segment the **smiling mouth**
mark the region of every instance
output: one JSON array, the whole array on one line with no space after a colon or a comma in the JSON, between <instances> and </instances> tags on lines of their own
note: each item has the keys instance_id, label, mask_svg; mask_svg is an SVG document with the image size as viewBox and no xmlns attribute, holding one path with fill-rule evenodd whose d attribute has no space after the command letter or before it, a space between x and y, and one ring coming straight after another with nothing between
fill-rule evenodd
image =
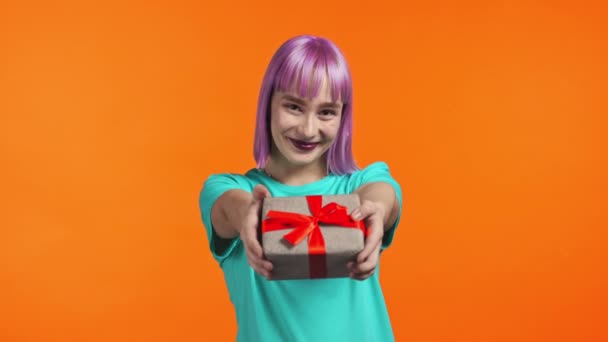
<instances>
[{"instance_id":1,"label":"smiling mouth","mask_svg":"<svg viewBox=\"0 0 608 342\"><path fill-rule=\"evenodd\" d=\"M307 151L313 150L318 144L319 146L319 142L305 142L298 140L290 138L288 138L295 147L300 150Z\"/></svg>"}]
</instances>

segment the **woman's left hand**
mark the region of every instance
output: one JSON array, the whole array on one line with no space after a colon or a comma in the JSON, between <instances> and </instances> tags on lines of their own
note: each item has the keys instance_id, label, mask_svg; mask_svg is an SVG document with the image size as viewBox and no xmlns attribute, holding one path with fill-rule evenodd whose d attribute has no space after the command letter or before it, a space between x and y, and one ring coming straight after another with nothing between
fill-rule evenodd
<instances>
[{"instance_id":1,"label":"woman's left hand","mask_svg":"<svg viewBox=\"0 0 608 342\"><path fill-rule=\"evenodd\" d=\"M347 267L350 272L349 277L358 280L364 280L372 276L376 269L379 259L384 231L384 226L385 210L383 206L375 202L364 200L360 206L351 213L351 217L355 220L363 220L368 230L368 234L365 240L364 248L357 256L356 261L352 261L347 264Z\"/></svg>"}]
</instances>

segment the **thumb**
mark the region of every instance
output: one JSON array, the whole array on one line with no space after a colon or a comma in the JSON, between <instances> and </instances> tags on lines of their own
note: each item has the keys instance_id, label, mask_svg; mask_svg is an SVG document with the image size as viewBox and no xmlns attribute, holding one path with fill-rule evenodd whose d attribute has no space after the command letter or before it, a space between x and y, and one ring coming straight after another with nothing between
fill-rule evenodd
<instances>
[{"instance_id":1,"label":"thumb","mask_svg":"<svg viewBox=\"0 0 608 342\"><path fill-rule=\"evenodd\" d=\"M261 184L257 184L254 188L252 192L253 200L254 204L256 202L260 202L266 197L271 197L271 195L269 191L265 186Z\"/></svg>"}]
</instances>

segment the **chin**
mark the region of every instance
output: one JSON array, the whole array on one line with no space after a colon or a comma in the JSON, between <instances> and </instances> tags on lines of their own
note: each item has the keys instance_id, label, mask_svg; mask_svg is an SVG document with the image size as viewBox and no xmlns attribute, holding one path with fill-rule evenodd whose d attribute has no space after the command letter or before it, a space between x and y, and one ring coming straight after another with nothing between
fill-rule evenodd
<instances>
[{"instance_id":1,"label":"chin","mask_svg":"<svg viewBox=\"0 0 608 342\"><path fill-rule=\"evenodd\" d=\"M308 156L304 157L296 155L293 155L289 158L287 158L291 164L301 166L308 165L315 162L316 161L321 157L316 155L314 156Z\"/></svg>"},{"instance_id":2,"label":"chin","mask_svg":"<svg viewBox=\"0 0 608 342\"><path fill-rule=\"evenodd\" d=\"M291 159L289 163L295 166L304 166L309 165L315 162L316 159L310 160L295 159Z\"/></svg>"}]
</instances>

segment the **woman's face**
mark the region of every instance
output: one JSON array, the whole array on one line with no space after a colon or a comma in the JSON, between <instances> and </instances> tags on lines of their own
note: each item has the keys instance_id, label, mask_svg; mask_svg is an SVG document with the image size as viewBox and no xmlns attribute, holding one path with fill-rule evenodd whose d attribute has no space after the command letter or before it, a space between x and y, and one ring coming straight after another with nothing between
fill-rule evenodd
<instances>
[{"instance_id":1,"label":"woman's face","mask_svg":"<svg viewBox=\"0 0 608 342\"><path fill-rule=\"evenodd\" d=\"M335 139L339 130L343 105L340 101L332 102L326 79L322 84L317 97L310 99L302 98L294 93L274 92L271 102L271 111L270 126L273 142L271 156L287 166L291 167L308 166L316 163L320 166L324 165L323 157Z\"/></svg>"}]
</instances>

